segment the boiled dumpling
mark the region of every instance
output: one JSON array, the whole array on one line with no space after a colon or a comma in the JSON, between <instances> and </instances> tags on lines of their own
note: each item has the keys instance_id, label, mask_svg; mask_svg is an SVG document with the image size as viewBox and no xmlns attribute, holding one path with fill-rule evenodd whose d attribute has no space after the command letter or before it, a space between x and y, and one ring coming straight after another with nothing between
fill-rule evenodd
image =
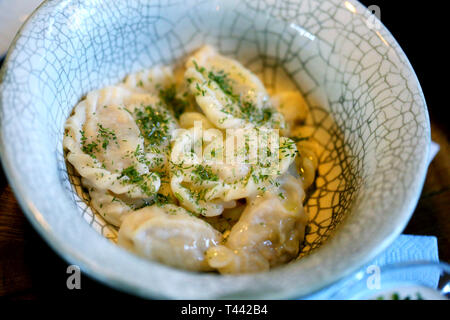
<instances>
[{"instance_id":1,"label":"boiled dumpling","mask_svg":"<svg viewBox=\"0 0 450 320\"><path fill-rule=\"evenodd\" d=\"M239 220L234 226L223 244L209 249L207 253L208 262L210 266L217 269L222 273L244 273L265 271L272 267L288 262L297 256L300 244L304 237L307 215L302 205L304 194L301 181L289 175L282 179L282 185L280 194L267 193L250 201Z\"/></svg>"},{"instance_id":2,"label":"boiled dumpling","mask_svg":"<svg viewBox=\"0 0 450 320\"><path fill-rule=\"evenodd\" d=\"M174 73L171 67L167 66L155 66L151 68L144 70L128 75L124 81L125 86L142 92L143 93L151 93L155 95L158 95L161 89L166 88L173 84L175 82L175 78Z\"/></svg>"},{"instance_id":3,"label":"boiled dumpling","mask_svg":"<svg viewBox=\"0 0 450 320\"><path fill-rule=\"evenodd\" d=\"M208 249L217 245L222 239L222 235L207 223L192 215L182 208L172 205L158 206L154 205L149 207L145 207L130 214L125 218L119 231L118 244L123 247L133 252L150 260L160 262L171 266L194 271L208 271L213 269L208 264L205 258L205 253Z\"/></svg>"},{"instance_id":4,"label":"boiled dumpling","mask_svg":"<svg viewBox=\"0 0 450 320\"><path fill-rule=\"evenodd\" d=\"M276 107L278 111L282 113L288 124L289 128L293 128L297 125L304 122L308 113L308 108L306 102L301 94L297 91L285 91L274 94L271 98L272 104Z\"/></svg>"},{"instance_id":5,"label":"boiled dumpling","mask_svg":"<svg viewBox=\"0 0 450 320\"><path fill-rule=\"evenodd\" d=\"M121 206L119 202L114 204L114 214L102 207L111 206L109 198L122 199L125 203L129 200L134 203L136 199L147 200L151 199L160 187L161 181L158 172L167 160L167 156L164 150L168 150L171 134L176 127L176 123L170 117L170 113L158 110L158 97L147 94L141 94L123 87L109 87L89 93L86 98L77 105L73 114L66 122L66 132L63 142L64 148L68 151L67 159L74 167L82 177L85 185L89 185L92 198L100 196L93 200L94 207L103 213L106 220L117 226L121 223L118 212L127 212L128 205ZM148 115L156 117L161 123L147 122Z\"/></svg>"},{"instance_id":6,"label":"boiled dumpling","mask_svg":"<svg viewBox=\"0 0 450 320\"><path fill-rule=\"evenodd\" d=\"M183 113L182 113L179 119L179 123L181 128L189 129L193 127L196 123L196 122L201 124L203 130L214 128L214 125L202 114L198 112L185 112Z\"/></svg>"},{"instance_id":7,"label":"boiled dumpling","mask_svg":"<svg viewBox=\"0 0 450 320\"><path fill-rule=\"evenodd\" d=\"M210 139L208 143L201 134L196 134L195 127L188 130L179 130L172 147L171 160L171 187L181 206L191 211L208 217L220 215L225 208L234 207L234 201L240 199L257 195L276 184L276 178L284 174L293 162L297 151L294 142L288 138L275 136L278 150L278 154L274 154L275 160L266 166L264 161L245 161L250 159L235 159L230 161L226 159L226 153L237 154L239 150L237 143L233 145L224 143L220 130L210 132ZM257 145L256 141L250 141L247 145ZM224 150L224 154L219 155L217 150ZM212 160L211 155L212 151L216 152ZM250 131L249 137L255 133ZM232 150L228 152L230 145ZM248 153L245 149L241 151Z\"/></svg>"},{"instance_id":8,"label":"boiled dumpling","mask_svg":"<svg viewBox=\"0 0 450 320\"><path fill-rule=\"evenodd\" d=\"M299 153L296 158L296 162L299 174L301 175L303 181L303 185L305 190L309 188L313 184L315 180L316 174L319 164L319 160L318 155L321 153L319 144L313 140L310 133L311 129L307 126L297 126L292 130L292 134L297 140L296 145Z\"/></svg>"},{"instance_id":9,"label":"boiled dumpling","mask_svg":"<svg viewBox=\"0 0 450 320\"><path fill-rule=\"evenodd\" d=\"M249 124L260 126L265 125L277 128L284 128L284 117L271 106L268 93L259 78L235 60L220 55L211 46L204 46L188 59L186 66L185 78L188 83L191 94L195 95L197 103L210 121L219 129L239 128Z\"/></svg>"},{"instance_id":10,"label":"boiled dumpling","mask_svg":"<svg viewBox=\"0 0 450 320\"><path fill-rule=\"evenodd\" d=\"M123 85L136 91L143 93L149 93L160 98L164 107L171 111L174 117L178 120L184 112L191 111L195 111L195 100L193 96L189 94L187 86L184 80L184 68L179 67L174 69L170 66L164 66L159 65L128 75L124 81Z\"/></svg>"}]
</instances>

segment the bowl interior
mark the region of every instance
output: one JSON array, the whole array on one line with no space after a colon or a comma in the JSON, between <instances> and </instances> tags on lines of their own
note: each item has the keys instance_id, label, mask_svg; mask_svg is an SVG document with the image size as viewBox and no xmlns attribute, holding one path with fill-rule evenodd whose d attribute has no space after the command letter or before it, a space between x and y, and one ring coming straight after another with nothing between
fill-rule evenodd
<instances>
[{"instance_id":1,"label":"bowl interior","mask_svg":"<svg viewBox=\"0 0 450 320\"><path fill-rule=\"evenodd\" d=\"M111 285L147 297L197 298L235 297L289 297L308 294L357 268L387 246L406 224L419 195L425 173L429 139L429 126L426 108L420 88L408 61L389 32L380 25L367 23L371 18L363 7L354 1L278 1L270 4L265 1L137 1L121 2L95 1L46 2L29 20L11 50L1 77L1 126L2 160L15 191L30 220L55 249L67 259L81 266L87 272ZM237 59L259 75L268 87L295 88L303 93L311 109L307 120L312 136L321 146L319 171L315 190L308 201L307 208L311 217L301 259L267 273L235 276L190 273L142 260L109 243L117 236L116 230L88 207L89 198L81 189L79 179L65 162L62 148L63 126L76 103L89 91L121 81L126 74L159 64L168 64L181 59L205 43L216 46L222 53Z\"/></svg>"}]
</instances>

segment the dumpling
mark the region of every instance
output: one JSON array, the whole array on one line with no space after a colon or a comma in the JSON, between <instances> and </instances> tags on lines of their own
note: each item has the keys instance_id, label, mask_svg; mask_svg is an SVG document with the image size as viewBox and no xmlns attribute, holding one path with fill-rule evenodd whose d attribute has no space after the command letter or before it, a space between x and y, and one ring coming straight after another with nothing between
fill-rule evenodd
<instances>
[{"instance_id":1,"label":"dumpling","mask_svg":"<svg viewBox=\"0 0 450 320\"><path fill-rule=\"evenodd\" d=\"M184 80L184 68L173 68L169 66L162 66L158 65L148 69L144 70L128 75L124 81L124 86L142 93L149 93L155 96L158 96L165 107L172 112L173 116L178 120L185 111L194 111L195 107L195 100L193 96L189 94L187 86Z\"/></svg>"},{"instance_id":2,"label":"dumpling","mask_svg":"<svg viewBox=\"0 0 450 320\"><path fill-rule=\"evenodd\" d=\"M172 147L171 160L171 187L181 206L195 213L208 217L220 215L225 208L233 207L235 200L253 196L263 192L277 183L276 178L284 174L294 161L297 150L293 141L284 137L275 137L277 146L267 145L268 150L279 150L278 154L274 152L271 158L265 160L257 159L250 159L243 157L239 159L230 159L226 158L227 153L236 154L243 151L244 155L250 153L245 150L239 150L239 143L233 144L224 143L221 132L216 128L215 135L210 132L209 142L200 133L196 133L195 127L188 130L179 130ZM257 131L244 131L241 137L245 139L245 132L250 136L248 142L243 146L258 146L254 136ZM214 156L210 155L215 152Z\"/></svg>"},{"instance_id":3,"label":"dumpling","mask_svg":"<svg viewBox=\"0 0 450 320\"><path fill-rule=\"evenodd\" d=\"M70 117L66 123L66 134L63 141L64 147L68 150L67 159L75 167L82 177L90 180L93 187L100 189L107 189L116 194L128 193L136 198L145 196L145 189L156 191L159 187L159 177L148 170L148 166L134 156L134 151L144 149L144 140L135 121L127 108L132 103L153 103L152 97L145 95L133 96L132 92L119 87L110 87L105 89L91 92L85 99L76 106L74 115ZM143 176L138 183L132 179L131 174Z\"/></svg>"},{"instance_id":4,"label":"dumpling","mask_svg":"<svg viewBox=\"0 0 450 320\"><path fill-rule=\"evenodd\" d=\"M205 253L208 249L217 245L222 239L221 234L204 221L191 215L187 211L182 208L172 205L154 206L145 207L130 214L125 218L119 231L118 240L118 244L126 249L150 260L160 262L171 266L194 271L208 271L213 269L208 264L205 258Z\"/></svg>"},{"instance_id":5,"label":"dumpling","mask_svg":"<svg viewBox=\"0 0 450 320\"><path fill-rule=\"evenodd\" d=\"M309 188L313 184L315 180L316 174L319 164L319 160L318 156L320 153L320 147L318 143L311 138L310 134L308 134L309 128L306 126L297 126L292 130L293 139L297 140L296 146L299 154L295 160L299 173L302 178L305 190Z\"/></svg>"},{"instance_id":6,"label":"dumpling","mask_svg":"<svg viewBox=\"0 0 450 320\"><path fill-rule=\"evenodd\" d=\"M120 220L118 212L126 212L129 205L114 203L114 214L109 215L109 211L102 208L110 205L109 198L135 203L137 199L144 201L151 199L159 189L161 184L160 176L157 171L162 169L167 160L167 156L164 151L168 149L172 132L176 128L176 124L169 114L158 107L159 98L148 94L141 94L123 87L117 86L106 88L89 93L75 108L74 114L67 120L65 128L66 132L63 142L64 148L68 151L66 157L82 177L85 185L90 190L91 198L99 197L91 202L96 209L103 212L106 220L115 225L120 225Z\"/></svg>"},{"instance_id":7,"label":"dumpling","mask_svg":"<svg viewBox=\"0 0 450 320\"><path fill-rule=\"evenodd\" d=\"M115 226L120 226L124 217L129 213L132 212L134 208L139 207L146 203L151 198L132 198L123 194L121 195L115 194L107 190L94 188L89 179L82 178L82 184L89 190L90 204L103 218Z\"/></svg>"},{"instance_id":8,"label":"dumpling","mask_svg":"<svg viewBox=\"0 0 450 320\"><path fill-rule=\"evenodd\" d=\"M305 121L308 113L308 109L307 104L302 95L297 91L285 91L274 94L271 98L272 104L276 107L278 111L282 113L288 124L289 128L293 128L297 125Z\"/></svg>"},{"instance_id":9,"label":"dumpling","mask_svg":"<svg viewBox=\"0 0 450 320\"><path fill-rule=\"evenodd\" d=\"M304 237L306 224L308 220L307 215L303 207L304 192L301 181L287 174L282 180L280 194L267 193L250 201L239 220L233 227L222 245L210 248L207 253L208 262L210 266L217 269L222 273L245 273L265 271L272 267L285 263L295 258L299 251L299 247Z\"/></svg>"},{"instance_id":10,"label":"dumpling","mask_svg":"<svg viewBox=\"0 0 450 320\"><path fill-rule=\"evenodd\" d=\"M214 128L214 125L202 114L198 112L186 112L182 113L179 119L179 123L181 128L189 129L195 126L195 122L200 122L204 130Z\"/></svg>"},{"instance_id":11,"label":"dumpling","mask_svg":"<svg viewBox=\"0 0 450 320\"><path fill-rule=\"evenodd\" d=\"M318 159L316 151L315 153L316 147L315 147L316 143L307 141L303 141L298 143L297 142L297 146L299 151L299 155L296 159L296 163L300 174L303 180L304 188L307 189L313 184L316 176L316 172L318 167Z\"/></svg>"},{"instance_id":12,"label":"dumpling","mask_svg":"<svg viewBox=\"0 0 450 320\"><path fill-rule=\"evenodd\" d=\"M125 86L143 93L151 93L155 95L158 95L161 89L166 88L170 86L175 82L175 78L173 70L170 66L155 66L151 68L144 70L128 75L124 81Z\"/></svg>"},{"instance_id":13,"label":"dumpling","mask_svg":"<svg viewBox=\"0 0 450 320\"><path fill-rule=\"evenodd\" d=\"M204 46L188 59L186 66L185 78L189 85L189 90L196 98L197 103L210 121L218 128L223 129L244 127L248 123L257 126L266 125L277 128L284 128L284 117L271 106L268 93L259 78L235 60L220 55L211 46Z\"/></svg>"}]
</instances>

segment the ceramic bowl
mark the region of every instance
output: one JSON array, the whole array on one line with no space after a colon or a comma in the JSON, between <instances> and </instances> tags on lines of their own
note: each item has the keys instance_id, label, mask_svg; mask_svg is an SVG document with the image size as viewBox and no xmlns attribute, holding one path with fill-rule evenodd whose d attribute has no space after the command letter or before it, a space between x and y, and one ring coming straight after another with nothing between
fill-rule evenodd
<instances>
[{"instance_id":1,"label":"ceramic bowl","mask_svg":"<svg viewBox=\"0 0 450 320\"><path fill-rule=\"evenodd\" d=\"M76 0L70 1L46 1L31 16L15 38L1 72L0 107L2 163L10 183L27 217L42 236L69 263L78 265L87 274L115 288L147 298L293 298L304 297L351 273L385 249L405 227L418 200L426 173L430 139L430 127L425 101L416 76L404 53L387 29L357 1L320 0L294 0L286 1L250 0L214 1L197 0L137 1ZM125 251L113 243L118 232L89 209L89 200L79 187L77 178L65 163L62 145L63 126L73 107L87 92L122 80L126 74L157 64L172 63L206 43L216 46L223 54L236 58L261 76L268 87L293 86L304 94L311 111L307 120L312 138L322 146L316 189L308 201L307 208L311 219L300 258L293 262L265 273L232 275L187 272L144 260Z\"/></svg>"}]
</instances>

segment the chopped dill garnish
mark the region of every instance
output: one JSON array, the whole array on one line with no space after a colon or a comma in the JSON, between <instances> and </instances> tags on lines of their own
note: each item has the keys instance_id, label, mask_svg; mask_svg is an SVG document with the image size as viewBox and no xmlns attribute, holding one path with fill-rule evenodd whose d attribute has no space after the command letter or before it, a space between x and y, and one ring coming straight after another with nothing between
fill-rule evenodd
<instances>
[{"instance_id":1,"label":"chopped dill garnish","mask_svg":"<svg viewBox=\"0 0 450 320\"><path fill-rule=\"evenodd\" d=\"M84 131L80 129L81 137L81 141L82 151L87 154L91 156L92 158L96 158L94 154L95 151L98 152L100 151L99 147L101 146L105 151L109 144L109 140L113 140L117 143L117 138L113 130L105 128L99 123L97 123L98 131L97 136L95 140L87 144L87 138Z\"/></svg>"},{"instance_id":2,"label":"chopped dill garnish","mask_svg":"<svg viewBox=\"0 0 450 320\"><path fill-rule=\"evenodd\" d=\"M92 153L95 151L99 151L98 146L99 145L95 142L92 142L88 144L87 143L87 137L85 136L85 132L82 130L80 130L81 136L82 134L81 141L82 147L82 151L89 155L93 158L96 158L94 154Z\"/></svg>"},{"instance_id":3,"label":"chopped dill garnish","mask_svg":"<svg viewBox=\"0 0 450 320\"><path fill-rule=\"evenodd\" d=\"M129 182L132 183L138 183L143 181L144 179L145 178L141 175L139 173L134 166L130 166L122 170L121 174L119 177L119 179L126 176L127 177L129 178Z\"/></svg>"},{"instance_id":4,"label":"chopped dill garnish","mask_svg":"<svg viewBox=\"0 0 450 320\"><path fill-rule=\"evenodd\" d=\"M291 139L296 143L302 141L310 140L309 139L309 137L305 137L295 136L294 137L290 137L290 139Z\"/></svg>"},{"instance_id":5,"label":"chopped dill garnish","mask_svg":"<svg viewBox=\"0 0 450 320\"><path fill-rule=\"evenodd\" d=\"M270 108L266 108L260 109L255 106L252 102L248 101L243 101L241 104L241 108L240 108L244 119L250 122L258 124L262 124L270 120L273 114L273 110Z\"/></svg>"},{"instance_id":6,"label":"chopped dill garnish","mask_svg":"<svg viewBox=\"0 0 450 320\"><path fill-rule=\"evenodd\" d=\"M144 110L136 109L136 118L137 116L136 122L141 130L142 134L146 140L150 145L159 145L169 139L169 130L168 123L169 121L167 116L164 112L156 110L151 106L144 106Z\"/></svg>"},{"instance_id":7,"label":"chopped dill garnish","mask_svg":"<svg viewBox=\"0 0 450 320\"><path fill-rule=\"evenodd\" d=\"M140 174L133 165L122 170L121 175L117 178L120 179L126 176L128 178L127 183L133 184L137 184L141 191L145 193L146 195L151 196L156 191L154 190L149 188L149 187L147 183L147 178L152 178L153 180L157 179L157 176L153 175L145 174Z\"/></svg>"},{"instance_id":8,"label":"chopped dill garnish","mask_svg":"<svg viewBox=\"0 0 450 320\"><path fill-rule=\"evenodd\" d=\"M113 130L106 128L105 128L101 125L103 124L97 123L98 129L98 137L97 135L98 140L100 140L103 149L106 149L109 144L110 139L111 140L114 140L116 143L117 145L117 139L116 135Z\"/></svg>"},{"instance_id":9,"label":"chopped dill garnish","mask_svg":"<svg viewBox=\"0 0 450 320\"><path fill-rule=\"evenodd\" d=\"M175 192L174 195L179 201L181 204L184 200L183 197L177 192Z\"/></svg>"},{"instance_id":10,"label":"chopped dill garnish","mask_svg":"<svg viewBox=\"0 0 450 320\"><path fill-rule=\"evenodd\" d=\"M186 100L178 98L176 95L176 89L175 84L174 84L169 87L165 89L160 90L159 92L159 96L163 103L172 110L174 115L176 119L179 119L180 115L185 111L188 105L188 103Z\"/></svg>"},{"instance_id":11,"label":"chopped dill garnish","mask_svg":"<svg viewBox=\"0 0 450 320\"><path fill-rule=\"evenodd\" d=\"M209 71L208 74L208 78L216 83L223 92L234 101L236 102L239 100L239 96L233 93L231 83L231 81L223 70L221 70L217 72Z\"/></svg>"},{"instance_id":12,"label":"chopped dill garnish","mask_svg":"<svg viewBox=\"0 0 450 320\"><path fill-rule=\"evenodd\" d=\"M197 96L198 95L200 95L205 96L206 90L205 90L201 88L200 87L198 83L196 83Z\"/></svg>"},{"instance_id":13,"label":"chopped dill garnish","mask_svg":"<svg viewBox=\"0 0 450 320\"><path fill-rule=\"evenodd\" d=\"M197 71L201 73L204 73L205 72L205 68L203 67L199 67L196 61L194 60L193 59L193 63L196 70Z\"/></svg>"},{"instance_id":14,"label":"chopped dill garnish","mask_svg":"<svg viewBox=\"0 0 450 320\"><path fill-rule=\"evenodd\" d=\"M211 167L209 166L205 166L198 164L200 165L196 165L194 170L192 171L195 175L199 177L200 181L218 181L218 176L212 172Z\"/></svg>"},{"instance_id":15,"label":"chopped dill garnish","mask_svg":"<svg viewBox=\"0 0 450 320\"><path fill-rule=\"evenodd\" d=\"M173 201L169 196L159 193L158 193L155 195L154 202L157 206L161 206L166 204L173 203Z\"/></svg>"}]
</instances>

